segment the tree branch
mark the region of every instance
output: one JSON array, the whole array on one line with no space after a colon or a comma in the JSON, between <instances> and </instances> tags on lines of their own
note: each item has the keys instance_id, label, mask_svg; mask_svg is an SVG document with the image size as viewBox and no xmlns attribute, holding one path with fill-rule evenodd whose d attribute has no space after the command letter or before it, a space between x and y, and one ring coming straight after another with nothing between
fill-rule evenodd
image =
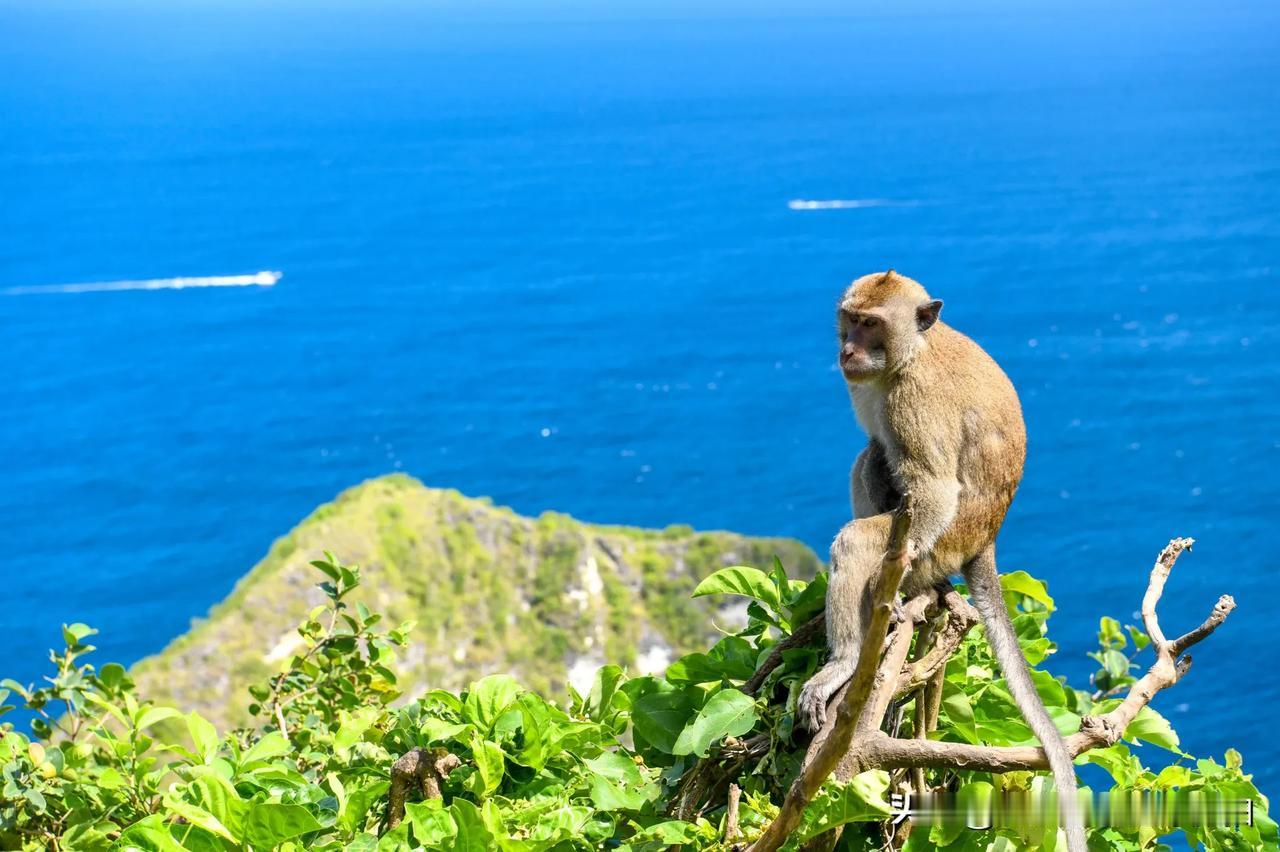
<instances>
[{"instance_id":1,"label":"tree branch","mask_svg":"<svg viewBox=\"0 0 1280 852\"><path fill-rule=\"evenodd\" d=\"M872 615L852 678L838 709L831 733L806 763L788 792L777 817L750 848L750 852L772 852L780 847L800 823L804 809L849 749L856 727L871 694L879 664L880 651L888 631L890 617L900 584L911 558L907 537L912 517L911 496L908 492L893 517L887 551L883 558L878 582L874 591Z\"/></svg>"},{"instance_id":2,"label":"tree branch","mask_svg":"<svg viewBox=\"0 0 1280 852\"><path fill-rule=\"evenodd\" d=\"M998 747L893 737L880 730L891 701L918 689L917 734L936 726L944 664L979 618L975 610L948 585L909 600L903 608L904 618L889 631L889 614L908 559L902 549L911 516L906 500L894 519L892 542L883 562L871 623L852 679L835 695L827 726L814 737L798 777L789 790L777 818L750 848L750 852L773 852L799 826L805 807L832 771L845 780L868 769L907 769L948 768L997 773L1049 768L1042 747ZM1106 714L1082 717L1079 731L1064 740L1072 757L1116 743L1139 713L1162 690L1176 683L1190 668L1192 658L1184 653L1213 633L1236 607L1230 595L1221 596L1204 623L1173 640L1165 638L1155 610L1178 555L1192 546L1192 539L1178 538L1164 548L1151 571L1142 606L1142 618L1157 658L1148 671L1130 686L1124 699ZM937 600L947 621L935 634L934 645L910 662L906 661L912 633ZM828 848L836 834L831 832L810 842Z\"/></svg>"},{"instance_id":3,"label":"tree branch","mask_svg":"<svg viewBox=\"0 0 1280 852\"><path fill-rule=\"evenodd\" d=\"M1125 698L1114 708L1102 716L1083 716L1079 731L1064 740L1073 758L1092 749L1111 745L1118 741L1143 707L1147 706L1158 692L1176 683L1189 670L1191 658L1181 654L1213 633L1236 606L1231 596L1222 596L1207 619L1200 626L1172 641L1166 639L1159 625L1155 608L1174 563L1181 552L1190 548L1191 539L1175 539L1164 549L1152 570L1141 613L1157 657L1144 676L1131 685ZM857 772L873 768L955 768L999 773L1020 770L1036 770L1048 768L1048 760L1040 747L997 747L890 737L875 729L852 742L848 761Z\"/></svg>"}]
</instances>

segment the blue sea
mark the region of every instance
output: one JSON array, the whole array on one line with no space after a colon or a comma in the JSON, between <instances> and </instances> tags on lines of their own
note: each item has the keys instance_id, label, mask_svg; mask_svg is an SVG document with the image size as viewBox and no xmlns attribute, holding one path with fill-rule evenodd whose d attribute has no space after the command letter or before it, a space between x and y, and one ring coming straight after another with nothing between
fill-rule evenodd
<instances>
[{"instance_id":1,"label":"blue sea","mask_svg":"<svg viewBox=\"0 0 1280 852\"><path fill-rule=\"evenodd\" d=\"M0 0L0 289L283 271L277 286L0 294L0 519L5 557L0 674L36 680L63 621L100 627L100 659L130 662L157 651L227 593L270 544L316 506L363 479L397 470L534 514L551 508L593 521L659 526L675 523L799 537L822 553L848 515L847 469L863 443L834 363L834 300L853 276L893 266L946 301L943 317L988 348L1020 388L1030 435L1028 472L1001 538L1001 565L1046 578L1057 601L1055 669L1085 683L1100 615L1134 620L1154 555L1174 535L1198 540L1176 568L1160 608L1167 633L1198 625L1221 593L1234 594L1240 609L1197 653L1191 674L1156 700L1196 755L1238 746L1265 789L1280 790L1280 748L1269 721L1280 695L1274 652L1280 423L1280 8L1264 2L882 4L605 4L12 2Z\"/></svg>"}]
</instances>

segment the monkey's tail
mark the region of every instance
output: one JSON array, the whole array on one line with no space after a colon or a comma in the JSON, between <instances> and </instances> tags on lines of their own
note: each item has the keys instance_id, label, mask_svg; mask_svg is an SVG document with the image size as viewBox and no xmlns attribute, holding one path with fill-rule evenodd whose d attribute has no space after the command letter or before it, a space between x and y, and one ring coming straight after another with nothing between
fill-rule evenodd
<instances>
[{"instance_id":1,"label":"monkey's tail","mask_svg":"<svg viewBox=\"0 0 1280 852\"><path fill-rule=\"evenodd\" d=\"M990 571L965 572L972 600L986 624L996 628L987 630L988 640L1024 719L1041 743L1049 761L1058 795L1060 820L1065 832L1068 849L1072 852L1087 852L1083 820L1076 796L1077 785L1073 762L1062 737L1039 697L1031 678L1029 668L1016 639L1016 633L1004 602L1003 593L993 564Z\"/></svg>"}]
</instances>

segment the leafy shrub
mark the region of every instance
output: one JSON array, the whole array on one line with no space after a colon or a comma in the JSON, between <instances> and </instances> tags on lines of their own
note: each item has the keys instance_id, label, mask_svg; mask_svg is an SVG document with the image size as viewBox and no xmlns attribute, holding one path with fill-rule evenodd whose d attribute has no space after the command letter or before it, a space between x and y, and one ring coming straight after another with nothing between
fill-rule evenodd
<instances>
[{"instance_id":1,"label":"leafy shrub","mask_svg":"<svg viewBox=\"0 0 1280 852\"><path fill-rule=\"evenodd\" d=\"M803 757L805 742L794 730L794 703L800 687L821 662L821 642L788 650L751 696L742 689L777 643L822 610L826 577L807 583L789 579L777 562L770 573L747 567L724 568L702 582L693 594L735 594L749 598L747 627L673 663L663 677L629 677L616 665L601 668L589 693L551 702L504 675L486 677L459 694L436 690L398 703L394 655L409 639L412 624L384 631L379 615L346 603L359 572L329 556L315 563L328 601L299 626L298 650L282 672L251 689L249 709L261 726L221 733L200 716L140 700L124 667L84 663L94 631L81 623L63 627L64 650L50 653L55 672L42 687L0 681L0 715L10 695L33 717L28 736L0 722L0 849L287 850L594 850L726 849L724 795L730 781L740 786L739 836L749 841L773 816ZM1253 799L1258 809L1253 828L1188 832L1187 840L1214 849L1275 848L1276 828L1235 751L1222 764L1185 755L1168 721L1148 708L1117 744L1086 755L1112 777L1115 791L1194 790ZM938 737L1008 746L1032 742L981 635L969 635L947 666ZM1148 642L1140 631L1103 618L1092 691L1075 690L1041 670L1034 672L1038 688L1063 728L1074 727L1082 714L1105 712L1133 680L1133 658ZM824 787L789 846L834 827L854 823L841 840L846 848L879 848L884 842L889 790L902 779L878 770ZM1053 652L1044 630L1054 604L1042 583L1018 571L1002 578L1024 651L1035 666ZM409 797L401 818L387 807L394 763L417 748L429 756L451 755L451 770L438 778L439 797ZM937 827L908 836L909 849L1035 848L1044 837ZM928 784L965 793L1032 789L1041 775L929 771ZM1155 848L1154 830L1105 828L1091 833L1095 848ZM1160 747L1173 761L1156 773L1133 750L1141 742ZM907 736L912 713L900 713Z\"/></svg>"}]
</instances>

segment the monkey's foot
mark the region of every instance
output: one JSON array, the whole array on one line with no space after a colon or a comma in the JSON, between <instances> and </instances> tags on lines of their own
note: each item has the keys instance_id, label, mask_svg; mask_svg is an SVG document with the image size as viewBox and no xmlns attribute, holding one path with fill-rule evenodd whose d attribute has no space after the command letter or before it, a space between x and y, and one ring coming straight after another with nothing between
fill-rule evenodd
<instances>
[{"instance_id":1,"label":"monkey's foot","mask_svg":"<svg viewBox=\"0 0 1280 852\"><path fill-rule=\"evenodd\" d=\"M831 698L852 676L855 661L838 659L829 663L806 682L797 701L796 714L802 726L815 733L822 729L828 719L827 706Z\"/></svg>"},{"instance_id":2,"label":"monkey's foot","mask_svg":"<svg viewBox=\"0 0 1280 852\"><path fill-rule=\"evenodd\" d=\"M827 701L822 695L821 685L815 685L819 677L816 676L805 684L797 701L796 713L801 725L808 730L815 733L820 730L826 721L827 711Z\"/></svg>"}]
</instances>

